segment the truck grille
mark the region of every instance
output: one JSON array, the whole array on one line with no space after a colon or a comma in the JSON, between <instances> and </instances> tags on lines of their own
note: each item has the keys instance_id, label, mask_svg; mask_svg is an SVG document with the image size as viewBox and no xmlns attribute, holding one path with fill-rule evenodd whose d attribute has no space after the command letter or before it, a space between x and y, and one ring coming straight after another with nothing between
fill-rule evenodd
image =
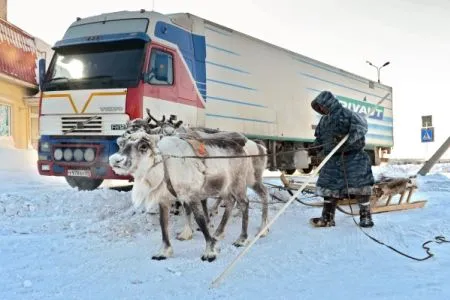
<instances>
[{"instance_id":1,"label":"truck grille","mask_svg":"<svg viewBox=\"0 0 450 300\"><path fill-rule=\"evenodd\" d=\"M78 116L76 117L61 117L62 131L64 134L73 133L92 133L90 134L97 133L102 133L102 116Z\"/></svg>"}]
</instances>

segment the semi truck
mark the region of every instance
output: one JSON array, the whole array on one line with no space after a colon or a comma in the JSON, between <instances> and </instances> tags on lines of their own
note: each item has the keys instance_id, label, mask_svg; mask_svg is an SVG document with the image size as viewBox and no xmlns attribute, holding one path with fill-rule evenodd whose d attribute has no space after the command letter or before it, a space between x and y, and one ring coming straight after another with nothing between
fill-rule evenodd
<instances>
[{"instance_id":1,"label":"semi truck","mask_svg":"<svg viewBox=\"0 0 450 300\"><path fill-rule=\"evenodd\" d=\"M314 130L320 117L310 106L311 101L323 90L330 90L344 106L367 117L369 130L366 136L366 150L372 158L373 164L377 164L390 153L393 143L392 87L368 79L269 43L189 13L164 14L143 10L136 11L122 11L102 14L85 18L78 18L68 27L63 36L53 47L54 53L47 69L45 60L39 61L40 107L40 135L37 166L40 174L46 176L64 176L70 185L85 190L95 189L106 179L132 180L132 178L115 174L108 165L108 157L118 150L116 140L124 131L128 120L145 117L148 108L157 119L173 114L187 126L201 126L222 130L240 132L249 138L263 141L268 149L268 169L281 171L291 174L296 171L309 172L317 163L317 159L304 150L314 141Z\"/></svg>"}]
</instances>

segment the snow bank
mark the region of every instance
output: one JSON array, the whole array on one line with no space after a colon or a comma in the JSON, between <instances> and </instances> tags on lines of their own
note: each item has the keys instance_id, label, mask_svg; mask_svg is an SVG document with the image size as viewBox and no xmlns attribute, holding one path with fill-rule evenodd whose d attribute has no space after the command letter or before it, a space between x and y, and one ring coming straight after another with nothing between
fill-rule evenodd
<instances>
[{"instance_id":1,"label":"snow bank","mask_svg":"<svg viewBox=\"0 0 450 300\"><path fill-rule=\"evenodd\" d=\"M0 164L0 171L33 171L37 173L37 165L38 155L36 150L26 150L18 149L10 147L4 147L0 146L0 157L2 157Z\"/></svg>"},{"instance_id":2,"label":"snow bank","mask_svg":"<svg viewBox=\"0 0 450 300\"><path fill-rule=\"evenodd\" d=\"M377 179L382 176L389 177L408 177L417 175L418 171L422 168L423 164L387 164L382 166L373 167L374 176ZM450 173L450 163L441 163L437 164L430 170L429 175L441 173L444 174Z\"/></svg>"}]
</instances>

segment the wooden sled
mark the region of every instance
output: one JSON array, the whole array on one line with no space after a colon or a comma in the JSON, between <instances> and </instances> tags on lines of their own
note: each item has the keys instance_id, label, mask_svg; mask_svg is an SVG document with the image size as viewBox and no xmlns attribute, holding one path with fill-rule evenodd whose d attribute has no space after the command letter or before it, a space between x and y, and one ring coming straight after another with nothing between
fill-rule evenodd
<instances>
[{"instance_id":1,"label":"wooden sled","mask_svg":"<svg viewBox=\"0 0 450 300\"><path fill-rule=\"evenodd\" d=\"M373 186L374 192L371 201L371 208L373 213L377 213L412 209L419 208L423 208L427 201L423 200L411 202L411 198L417 187L411 178L393 178L378 182ZM396 195L401 195L397 203L392 203L392 198ZM406 202L404 200L406 195ZM384 203L382 201L386 199Z\"/></svg>"},{"instance_id":2,"label":"wooden sled","mask_svg":"<svg viewBox=\"0 0 450 300\"><path fill-rule=\"evenodd\" d=\"M380 181L375 183L373 187L373 193L371 199L371 209L372 213L378 213L413 209L418 208L423 208L427 201L423 200L411 202L411 198L417 187L414 182L414 179L408 178L384 178ZM299 188L301 184L288 179L283 173L280 178L285 188L287 188L295 190ZM342 206L352 204L357 204L356 200L346 198L339 201L337 205ZM310 192L314 192L316 186L312 184L307 186L306 190ZM399 200L393 203L392 198L397 195L400 195ZM310 203L313 205L317 205L320 203Z\"/></svg>"}]
</instances>

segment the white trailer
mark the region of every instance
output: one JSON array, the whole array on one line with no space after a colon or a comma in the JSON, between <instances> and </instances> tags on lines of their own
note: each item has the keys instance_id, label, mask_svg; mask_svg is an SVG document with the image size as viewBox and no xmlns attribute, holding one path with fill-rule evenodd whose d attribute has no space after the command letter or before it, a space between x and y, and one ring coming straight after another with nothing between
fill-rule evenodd
<instances>
[{"instance_id":1,"label":"white trailer","mask_svg":"<svg viewBox=\"0 0 450 300\"><path fill-rule=\"evenodd\" d=\"M208 89L206 115L206 126L242 132L252 137L284 144L283 149L304 145L314 140L314 129L321 116L312 110L310 104L314 97L324 90L332 91L339 99L344 106L358 113L365 114L372 112L368 119L369 131L366 137L368 151L389 150L393 144L392 87L387 86L279 47L203 19L206 40L207 58L206 64ZM387 95L381 105L376 104Z\"/></svg>"}]
</instances>

